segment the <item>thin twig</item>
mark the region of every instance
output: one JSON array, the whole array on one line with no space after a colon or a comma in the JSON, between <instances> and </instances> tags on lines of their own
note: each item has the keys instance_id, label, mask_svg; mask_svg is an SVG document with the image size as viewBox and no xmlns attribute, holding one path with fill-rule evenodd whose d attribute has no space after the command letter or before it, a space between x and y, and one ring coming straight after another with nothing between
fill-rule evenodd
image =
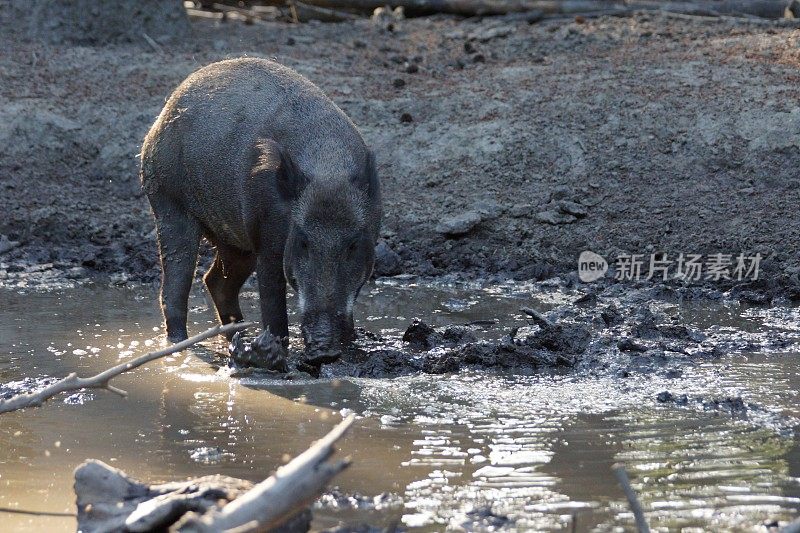
<instances>
[{"instance_id":1,"label":"thin twig","mask_svg":"<svg viewBox=\"0 0 800 533\"><path fill-rule=\"evenodd\" d=\"M639 533L650 533L650 529L647 523L643 510L634 490L631 485L626 471L623 464L615 464L612 468L617 479L625 494L635 518L637 529Z\"/></svg>"},{"instance_id":2,"label":"thin twig","mask_svg":"<svg viewBox=\"0 0 800 533\"><path fill-rule=\"evenodd\" d=\"M146 33L143 32L142 35L145 40L157 53L161 54L165 53L162 47L152 38Z\"/></svg>"},{"instance_id":3,"label":"thin twig","mask_svg":"<svg viewBox=\"0 0 800 533\"><path fill-rule=\"evenodd\" d=\"M81 378L74 372L62 379L48 385L36 392L18 395L6 400L0 400L0 414L30 407L36 407L53 397L63 392L95 388L106 389L123 397L127 395L125 391L109 384L111 379L123 373L143 365L149 362L183 350L199 342L217 335L250 327L255 324L251 322L246 323L234 323L221 326L216 326L204 332L164 349L146 354L127 362L122 363L91 377Z\"/></svg>"},{"instance_id":4,"label":"thin twig","mask_svg":"<svg viewBox=\"0 0 800 533\"><path fill-rule=\"evenodd\" d=\"M492 326L498 324L498 319L479 319L464 323L464 326Z\"/></svg>"},{"instance_id":5,"label":"thin twig","mask_svg":"<svg viewBox=\"0 0 800 533\"><path fill-rule=\"evenodd\" d=\"M77 516L76 513L68 512L61 512L39 511L12 508L4 507L0 507L0 513L22 514L25 515L38 516L57 517L74 518Z\"/></svg>"},{"instance_id":6,"label":"thin twig","mask_svg":"<svg viewBox=\"0 0 800 533\"><path fill-rule=\"evenodd\" d=\"M554 326L554 324L542 314L535 310L531 308L527 307L523 307L519 310L527 315L533 320L535 324L543 328L550 328Z\"/></svg>"},{"instance_id":7,"label":"thin twig","mask_svg":"<svg viewBox=\"0 0 800 533\"><path fill-rule=\"evenodd\" d=\"M326 22L332 22L351 21L361 19L362 17L344 11L316 6L305 3L299 0L289 0L288 2L299 21L319 20Z\"/></svg>"}]
</instances>

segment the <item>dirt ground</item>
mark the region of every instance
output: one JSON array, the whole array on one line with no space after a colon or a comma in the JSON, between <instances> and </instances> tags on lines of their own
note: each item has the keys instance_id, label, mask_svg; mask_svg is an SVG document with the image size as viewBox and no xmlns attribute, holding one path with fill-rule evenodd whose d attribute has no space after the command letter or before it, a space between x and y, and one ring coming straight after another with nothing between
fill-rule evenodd
<instances>
[{"instance_id":1,"label":"dirt ground","mask_svg":"<svg viewBox=\"0 0 800 533\"><path fill-rule=\"evenodd\" d=\"M139 190L137 157L142 139L172 89L193 70L214 60L245 55L273 58L300 71L324 89L352 118L377 156L385 199L384 243L379 273L529 279L575 272L578 253L590 249L611 261L621 254L762 254L760 281L749 288L769 296L800 296L800 219L797 215L800 153L800 31L794 23L643 14L627 18L567 19L530 24L499 19L418 18L396 22L391 32L385 24L367 20L335 24L258 24L193 22L193 39L163 45L162 53L145 43L96 47L25 43L16 23L4 16L0 41L0 282L23 286L34 273L50 272L48 279L111 276L118 280L155 281L159 275L154 228L146 199Z\"/></svg>"}]
</instances>

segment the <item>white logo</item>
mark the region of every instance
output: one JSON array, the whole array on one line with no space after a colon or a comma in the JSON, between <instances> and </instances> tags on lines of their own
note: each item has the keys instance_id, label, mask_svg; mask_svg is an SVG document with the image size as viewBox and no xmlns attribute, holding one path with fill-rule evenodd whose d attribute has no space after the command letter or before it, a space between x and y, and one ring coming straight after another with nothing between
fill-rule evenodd
<instances>
[{"instance_id":1,"label":"white logo","mask_svg":"<svg viewBox=\"0 0 800 533\"><path fill-rule=\"evenodd\" d=\"M593 282L603 277L608 270L608 264L602 256L590 251L582 251L578 259L578 271L579 279L584 282Z\"/></svg>"}]
</instances>

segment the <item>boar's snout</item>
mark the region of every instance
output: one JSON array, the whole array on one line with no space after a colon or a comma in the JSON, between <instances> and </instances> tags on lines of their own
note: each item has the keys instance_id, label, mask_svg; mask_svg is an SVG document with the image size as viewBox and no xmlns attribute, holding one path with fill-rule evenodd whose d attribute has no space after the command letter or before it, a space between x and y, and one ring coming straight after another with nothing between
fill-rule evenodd
<instances>
[{"instance_id":1,"label":"boar's snout","mask_svg":"<svg viewBox=\"0 0 800 533\"><path fill-rule=\"evenodd\" d=\"M305 362L312 365L320 365L336 361L341 355L343 347L354 340L355 333L352 313L324 311L322 312L311 312L304 313L301 326L302 333L305 344Z\"/></svg>"}]
</instances>

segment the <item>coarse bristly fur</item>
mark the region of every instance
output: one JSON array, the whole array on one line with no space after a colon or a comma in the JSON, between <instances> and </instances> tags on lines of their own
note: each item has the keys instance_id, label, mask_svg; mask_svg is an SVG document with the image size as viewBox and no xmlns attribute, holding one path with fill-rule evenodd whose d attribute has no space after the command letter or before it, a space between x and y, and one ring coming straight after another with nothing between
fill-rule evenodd
<instances>
[{"instance_id":1,"label":"coarse bristly fur","mask_svg":"<svg viewBox=\"0 0 800 533\"><path fill-rule=\"evenodd\" d=\"M263 323L277 336L288 335L285 298L287 278L299 294L307 346L328 347L349 336L352 325L352 302L371 272L381 216L380 188L374 158L351 120L315 85L295 71L266 59L244 58L213 63L192 74L175 90L143 142L141 180L156 218L162 262L162 304L170 339L186 337L186 305L201 235L211 240L218 254L205 279L221 322L242 319L237 294L244 280L256 269L258 275Z\"/></svg>"}]
</instances>

